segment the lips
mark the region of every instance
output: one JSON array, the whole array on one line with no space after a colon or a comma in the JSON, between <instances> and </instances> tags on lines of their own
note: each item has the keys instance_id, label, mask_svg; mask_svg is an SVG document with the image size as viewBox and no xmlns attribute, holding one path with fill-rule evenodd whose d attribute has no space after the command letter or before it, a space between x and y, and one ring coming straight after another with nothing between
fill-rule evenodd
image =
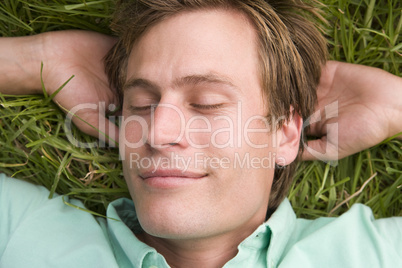
<instances>
[{"instance_id":1,"label":"lips","mask_svg":"<svg viewBox=\"0 0 402 268\"><path fill-rule=\"evenodd\" d=\"M147 189L160 190L166 190L179 189L182 187L193 185L197 185L201 180L209 175L204 173L190 171L172 170L148 170L140 173L139 176L142 180Z\"/></svg>"},{"instance_id":2,"label":"lips","mask_svg":"<svg viewBox=\"0 0 402 268\"><path fill-rule=\"evenodd\" d=\"M157 177L162 178L181 178L186 179L184 178L193 179L199 179L204 177L208 175L209 174L198 172L189 171L175 170L145 170L147 171L140 172L139 176L143 179L145 180L151 178Z\"/></svg>"}]
</instances>

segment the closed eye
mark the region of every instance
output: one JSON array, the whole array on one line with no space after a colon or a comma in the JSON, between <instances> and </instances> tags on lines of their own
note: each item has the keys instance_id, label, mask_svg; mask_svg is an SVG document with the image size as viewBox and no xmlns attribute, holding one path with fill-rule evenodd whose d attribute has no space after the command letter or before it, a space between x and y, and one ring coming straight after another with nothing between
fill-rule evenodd
<instances>
[{"instance_id":1,"label":"closed eye","mask_svg":"<svg viewBox=\"0 0 402 268\"><path fill-rule=\"evenodd\" d=\"M141 112L149 110L154 109L156 108L157 104L151 104L153 105L141 106L136 106L130 105L130 108L129 109L133 112Z\"/></svg>"},{"instance_id":2,"label":"closed eye","mask_svg":"<svg viewBox=\"0 0 402 268\"><path fill-rule=\"evenodd\" d=\"M221 108L224 105L222 104L210 104L212 105L198 104L192 103L191 106L197 109L210 110Z\"/></svg>"}]
</instances>

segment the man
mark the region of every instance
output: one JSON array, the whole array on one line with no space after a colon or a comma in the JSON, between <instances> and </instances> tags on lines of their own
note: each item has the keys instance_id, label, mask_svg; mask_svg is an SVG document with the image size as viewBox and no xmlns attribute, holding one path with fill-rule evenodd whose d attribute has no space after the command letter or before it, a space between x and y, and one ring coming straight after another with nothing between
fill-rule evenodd
<instances>
[{"instance_id":1,"label":"man","mask_svg":"<svg viewBox=\"0 0 402 268\"><path fill-rule=\"evenodd\" d=\"M2 255L0 264L9 267L27 264L39 267L71 266L140 267L221 267L332 266L337 267L345 263L351 266L394 266L400 264L400 245L401 223L399 219L373 221L367 208L359 206L338 219L296 220L287 200L283 201L292 172L278 167L291 165L298 153L303 121L311 114L315 98L314 93L325 56L322 40L309 23L294 14L294 21L288 16L290 7L281 2L268 4L263 1L155 1L123 5L116 16L116 28L122 36L108 55L106 63L110 82L121 93L124 119L119 140L124 173L133 201L118 200L109 207L108 216L122 221L100 220L100 226L87 214L64 206L60 197L47 201L44 189L2 178L0 182L2 215L10 214L2 223L0 251ZM384 78L384 86L392 89L392 95L383 99L366 97L364 104L378 102L368 110L357 108L363 118L374 108L379 121L375 126L383 126L382 118L400 118L401 79L371 68L329 63L324 71L321 92L330 101L338 98L345 86L338 82L349 77L351 83L362 68L377 78ZM398 120L393 120L380 131L373 129L364 144L345 146L347 154L402 131ZM61 92L59 98L70 105L101 100L116 101L110 90L98 90L100 97L87 92L78 99L70 91ZM14 83L14 94L39 88L35 77L31 81ZM33 46L23 48L42 47L60 37L61 33L32 40ZM235 166L236 160L248 158L256 160L257 165ZM115 41L92 34L93 40L102 39L101 46L110 46ZM368 87L363 79L355 81L354 93ZM19 52L17 39L9 39L0 44L9 48L12 42ZM52 89L55 84L49 70L44 80ZM270 165L262 167L261 159L268 159ZM352 98L346 108L355 109ZM0 80L2 86L9 82L7 77ZM26 198L14 196L18 192L23 193ZM47 231L53 234L51 238L43 236ZM143 159L148 159L150 165L141 164ZM60 223L64 233L56 232ZM169 160L165 166L154 164ZM31 253L29 248L36 245L36 251ZM382 106L385 102L389 106L386 111ZM95 58L100 59L102 53L95 54ZM218 159L216 167L211 159ZM178 163L189 163L185 168ZM26 254L22 257L15 257L22 252ZM76 231L75 224L83 227ZM70 37L83 33L70 33ZM28 65L28 78L32 69ZM184 162L176 161L178 155ZM40 258L32 259L39 252Z\"/></svg>"}]
</instances>

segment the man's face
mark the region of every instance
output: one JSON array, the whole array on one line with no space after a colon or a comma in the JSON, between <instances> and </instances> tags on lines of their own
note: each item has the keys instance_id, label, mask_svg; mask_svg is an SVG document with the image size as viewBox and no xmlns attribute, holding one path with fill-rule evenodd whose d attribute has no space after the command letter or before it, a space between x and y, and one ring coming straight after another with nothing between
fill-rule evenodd
<instances>
[{"instance_id":1,"label":"man's face","mask_svg":"<svg viewBox=\"0 0 402 268\"><path fill-rule=\"evenodd\" d=\"M227 234L249 234L264 220L273 176L276 150L274 133L268 132L266 123L262 119L266 112L261 91L255 30L243 14L226 11L198 11L182 13L165 20L150 28L134 47L128 61L127 78L124 94L123 115L125 119L121 132L120 147L125 177L141 224L145 231L155 237L174 239L199 239Z\"/></svg>"}]
</instances>

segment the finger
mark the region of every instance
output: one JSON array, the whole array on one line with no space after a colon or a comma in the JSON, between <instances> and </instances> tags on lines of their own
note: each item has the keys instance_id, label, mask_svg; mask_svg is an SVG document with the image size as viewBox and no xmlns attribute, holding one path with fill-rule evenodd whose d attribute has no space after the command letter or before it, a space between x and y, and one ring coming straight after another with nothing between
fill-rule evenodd
<instances>
[{"instance_id":1,"label":"finger","mask_svg":"<svg viewBox=\"0 0 402 268\"><path fill-rule=\"evenodd\" d=\"M322 124L321 122L317 122L315 123L305 124L305 133L307 136L318 137L324 136L326 134L325 131L326 129L324 128L323 130Z\"/></svg>"},{"instance_id":2,"label":"finger","mask_svg":"<svg viewBox=\"0 0 402 268\"><path fill-rule=\"evenodd\" d=\"M111 122L111 121L105 118L104 119L104 131L102 131L98 132L98 136L97 137L101 140L107 143L112 147L117 147L119 140L119 130L117 126L116 127L115 122ZM100 124L99 129L100 131L102 128L102 124Z\"/></svg>"},{"instance_id":3,"label":"finger","mask_svg":"<svg viewBox=\"0 0 402 268\"><path fill-rule=\"evenodd\" d=\"M325 119L325 114L323 110L324 109L317 108L314 113L310 115L310 117L306 119L303 125L304 125L304 130L306 135L313 136L324 136L326 129L322 126L326 124Z\"/></svg>"},{"instance_id":4,"label":"finger","mask_svg":"<svg viewBox=\"0 0 402 268\"><path fill-rule=\"evenodd\" d=\"M329 143L326 137L322 137L321 139L313 140L311 140L304 144L304 148L302 156L302 160L305 161L319 160L324 161L338 160L339 158L338 149L333 145Z\"/></svg>"},{"instance_id":5,"label":"finger","mask_svg":"<svg viewBox=\"0 0 402 268\"><path fill-rule=\"evenodd\" d=\"M309 141L305 144L304 145L302 156L302 160L305 161L310 161L317 160L317 157L310 151L312 150L316 150L313 148L320 147L321 147L320 142L321 144L321 140L312 140L314 141ZM310 148L311 150L308 149Z\"/></svg>"},{"instance_id":6,"label":"finger","mask_svg":"<svg viewBox=\"0 0 402 268\"><path fill-rule=\"evenodd\" d=\"M111 121L104 116L97 113L93 113L85 119L78 117L74 117L73 120L74 124L82 131L87 134L99 138L100 140L100 146L108 144L111 147L116 147L119 139L119 129L115 124L114 120Z\"/></svg>"},{"instance_id":7,"label":"finger","mask_svg":"<svg viewBox=\"0 0 402 268\"><path fill-rule=\"evenodd\" d=\"M333 124L337 124L339 119L339 106L338 101L335 101L331 103L321 103L326 105L325 106L317 108L315 112L305 121L304 125L306 129L306 133L309 135L319 136L323 136L327 134L329 130L328 127L333 129Z\"/></svg>"}]
</instances>

